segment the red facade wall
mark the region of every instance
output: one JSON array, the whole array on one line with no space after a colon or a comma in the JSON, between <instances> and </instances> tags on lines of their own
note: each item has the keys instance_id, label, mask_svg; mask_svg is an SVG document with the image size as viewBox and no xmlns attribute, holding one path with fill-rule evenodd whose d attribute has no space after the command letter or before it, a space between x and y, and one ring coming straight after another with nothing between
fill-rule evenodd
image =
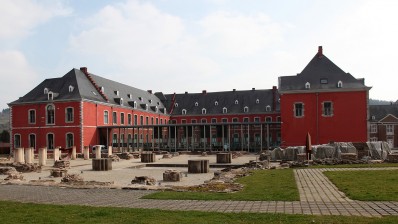
<instances>
[{"instance_id":1,"label":"red facade wall","mask_svg":"<svg viewBox=\"0 0 398 224\"><path fill-rule=\"evenodd\" d=\"M47 139L46 137L48 133L54 133L54 146L66 147L66 133L73 133L74 137L74 143L79 150L81 144L78 140L80 137L80 132L79 125L80 121L79 114L79 102L55 102L53 103L44 103L20 105L12 106L12 133L11 140L13 143L15 134L21 134L21 147L29 147L29 135L33 133L36 137L36 144L35 151L42 147L47 147ZM46 108L48 104L53 104L55 108L55 120L54 124L46 124ZM66 114L65 110L68 106L73 108L73 122L66 122ZM29 111L33 109L36 111L36 122L32 124L28 123Z\"/></svg>"},{"instance_id":2,"label":"red facade wall","mask_svg":"<svg viewBox=\"0 0 398 224\"><path fill-rule=\"evenodd\" d=\"M281 95L281 106L282 128L282 146L305 145L306 135L309 131L312 140L312 144L324 144L331 141L342 142L367 142L367 95L366 91L358 91L356 92L338 92L290 94L285 94ZM333 103L333 116L327 117L322 115L322 102L326 101ZM304 117L296 118L294 115L294 103L304 103Z\"/></svg>"}]
</instances>

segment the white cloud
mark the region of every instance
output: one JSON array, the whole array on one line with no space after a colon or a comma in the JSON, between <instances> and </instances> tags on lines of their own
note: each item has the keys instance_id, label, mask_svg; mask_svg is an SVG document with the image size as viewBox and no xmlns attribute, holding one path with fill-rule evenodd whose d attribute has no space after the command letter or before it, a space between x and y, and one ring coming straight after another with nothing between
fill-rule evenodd
<instances>
[{"instance_id":1,"label":"white cloud","mask_svg":"<svg viewBox=\"0 0 398 224\"><path fill-rule=\"evenodd\" d=\"M66 15L70 13L70 9L65 8L57 1L43 1L39 3L34 1L24 0L2 0L0 3L0 39L7 39L20 38L24 37L30 33L36 26L47 21L55 16Z\"/></svg>"},{"instance_id":2,"label":"white cloud","mask_svg":"<svg viewBox=\"0 0 398 224\"><path fill-rule=\"evenodd\" d=\"M216 49L228 56L239 57L250 55L260 52L274 43L282 41L283 38L282 33L282 26L274 22L266 15L262 13L258 13L254 15L246 15L222 11L218 11L207 16L200 22L204 30L205 43L211 45L211 49Z\"/></svg>"},{"instance_id":3,"label":"white cloud","mask_svg":"<svg viewBox=\"0 0 398 224\"><path fill-rule=\"evenodd\" d=\"M112 68L112 80L124 80L121 82L141 88L150 88L156 91L173 91L174 87L180 85L193 84L205 76L214 76L218 70L218 65L211 60L203 56L196 39L190 36L186 30L184 22L178 17L162 12L151 4L134 1L127 1L126 3L106 6L97 13L85 21L83 31L71 37L70 41L72 54L76 56L80 62L89 63L87 59L97 61L92 64L105 64ZM164 85L167 81L172 81L174 85Z\"/></svg>"},{"instance_id":4,"label":"white cloud","mask_svg":"<svg viewBox=\"0 0 398 224\"><path fill-rule=\"evenodd\" d=\"M0 108L4 108L8 106L6 104L18 99L14 96L23 96L20 94L25 94L33 88L37 83L37 75L26 60L25 56L21 52L17 51L4 51L0 53L0 78L1 82L0 97Z\"/></svg>"}]
</instances>

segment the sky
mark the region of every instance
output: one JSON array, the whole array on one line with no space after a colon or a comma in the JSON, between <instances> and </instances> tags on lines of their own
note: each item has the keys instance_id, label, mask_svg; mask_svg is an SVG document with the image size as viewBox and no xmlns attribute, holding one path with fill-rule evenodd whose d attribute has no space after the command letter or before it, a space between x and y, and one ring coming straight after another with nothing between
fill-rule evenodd
<instances>
[{"instance_id":1,"label":"sky","mask_svg":"<svg viewBox=\"0 0 398 224\"><path fill-rule=\"evenodd\" d=\"M209 92L252 89L268 89L278 85L278 77L299 74L317 52L318 46L323 46L323 53L343 70L358 78L365 78L365 85L372 87L369 98L392 101L398 100L398 90L395 83L398 70L396 53L398 49L398 1L390 0L349 0L282 0L278 1L258 0L115 0L111 1L99 0L30 0L0 0L0 109L8 107L7 104L26 94L45 79L61 77L73 68L87 67L89 72L141 89L167 93L200 92L205 89Z\"/></svg>"}]
</instances>

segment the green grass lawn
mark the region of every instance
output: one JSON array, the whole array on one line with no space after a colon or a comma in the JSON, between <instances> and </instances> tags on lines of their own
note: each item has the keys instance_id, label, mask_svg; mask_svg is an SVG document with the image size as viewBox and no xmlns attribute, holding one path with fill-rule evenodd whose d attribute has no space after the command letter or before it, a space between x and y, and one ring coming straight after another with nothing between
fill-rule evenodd
<instances>
[{"instance_id":1,"label":"green grass lawn","mask_svg":"<svg viewBox=\"0 0 398 224\"><path fill-rule=\"evenodd\" d=\"M370 201L398 201L398 170L364 170L360 171L328 171L323 173L337 186L339 190L343 192L350 198L355 200Z\"/></svg>"},{"instance_id":2,"label":"green grass lawn","mask_svg":"<svg viewBox=\"0 0 398 224\"><path fill-rule=\"evenodd\" d=\"M185 200L235 200L258 201L295 201L299 200L299 194L295 182L293 171L293 169L281 169L276 170L258 170L253 172L252 175L238 179L237 181L245 186L242 191L234 193L222 193L200 192L182 192L168 191L158 192L142 197L148 199L162 199Z\"/></svg>"},{"instance_id":3,"label":"green grass lawn","mask_svg":"<svg viewBox=\"0 0 398 224\"><path fill-rule=\"evenodd\" d=\"M154 223L158 224L169 223L234 223L242 224L247 223L292 223L296 224L307 223L350 223L363 224L368 223L379 224L398 223L398 216L388 216L380 218L353 217L351 216L321 216L299 215L276 214L254 213L224 213L208 212L186 211L167 211L150 209L111 208L68 205L67 206L55 205L48 205L0 201L0 215L2 224L17 223L113 223Z\"/></svg>"},{"instance_id":4,"label":"green grass lawn","mask_svg":"<svg viewBox=\"0 0 398 224\"><path fill-rule=\"evenodd\" d=\"M315 165L307 167L298 167L295 169L307 168L305 169L312 168L369 168L388 167L398 167L398 163L377 163L373 164L347 164L329 165Z\"/></svg>"}]
</instances>

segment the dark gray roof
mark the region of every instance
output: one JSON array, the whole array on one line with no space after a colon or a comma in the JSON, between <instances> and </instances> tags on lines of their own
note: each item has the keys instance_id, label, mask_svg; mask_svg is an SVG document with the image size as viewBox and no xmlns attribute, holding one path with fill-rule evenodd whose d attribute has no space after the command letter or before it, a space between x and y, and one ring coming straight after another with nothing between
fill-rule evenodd
<instances>
[{"instance_id":1,"label":"dark gray roof","mask_svg":"<svg viewBox=\"0 0 398 224\"><path fill-rule=\"evenodd\" d=\"M148 92L98 76L93 74L89 74L92 78L92 79L99 88L103 87L105 99L101 94L90 81L84 72L78 69L73 69L61 78L46 79L32 90L24 96L13 102L9 105L17 104L30 103L48 101L48 95L43 93L45 88L55 93L53 101L80 100L85 99L100 102L120 105L123 98L122 106L133 107L135 100L137 103L137 109L142 109L139 104L148 104L150 111L155 112L156 106L160 109L165 107L164 106L160 99L155 95ZM69 91L69 86L73 86L73 91ZM118 97L115 93L118 92Z\"/></svg>"},{"instance_id":2,"label":"dark gray roof","mask_svg":"<svg viewBox=\"0 0 398 224\"><path fill-rule=\"evenodd\" d=\"M369 108L370 117L371 121L379 121L384 118L389 114L390 114L398 118L398 106L397 104L394 104L390 105L370 105ZM373 117L374 115L374 119L372 119Z\"/></svg>"},{"instance_id":3,"label":"dark gray roof","mask_svg":"<svg viewBox=\"0 0 398 224\"><path fill-rule=\"evenodd\" d=\"M338 90L338 82L341 81L342 83L342 89L370 89L364 85L364 79L357 79L353 77L350 73L346 73L336 65L324 55L320 46L320 51L316 54L304 69L303 71L295 76L285 76L279 77L279 91L282 93L286 91L296 91L327 90ZM305 86L307 82L310 83L310 89L306 89ZM327 83L321 83L321 80L326 81L327 79Z\"/></svg>"},{"instance_id":4,"label":"dark gray roof","mask_svg":"<svg viewBox=\"0 0 398 224\"><path fill-rule=\"evenodd\" d=\"M206 110L206 114L223 114L223 107L227 108L227 114L244 113L244 107L248 107L248 114L259 113L267 113L266 108L269 105L271 109L270 113L274 111L279 111L280 109L278 100L279 96L277 89L270 89L266 90L256 90L234 91L217 92L193 93L175 94L175 104L172 115L182 115L182 110L186 109L186 115L201 115L204 107ZM166 99L165 104L167 109L171 110L172 101L174 94L165 95ZM273 103L273 90L275 93L275 109ZM234 104L237 99L238 104Z\"/></svg>"}]
</instances>

